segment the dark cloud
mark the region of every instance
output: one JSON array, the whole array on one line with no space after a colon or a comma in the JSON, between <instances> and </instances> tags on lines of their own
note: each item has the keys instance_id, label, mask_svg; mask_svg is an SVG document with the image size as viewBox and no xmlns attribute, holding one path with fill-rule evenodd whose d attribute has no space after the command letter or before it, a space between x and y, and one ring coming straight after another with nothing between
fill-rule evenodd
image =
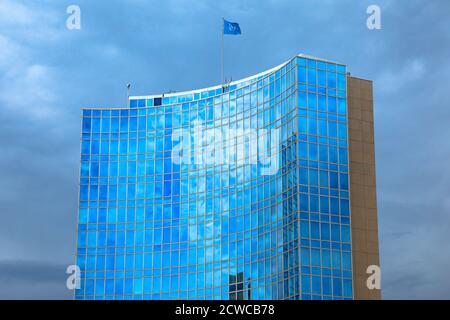
<instances>
[{"instance_id":1,"label":"dark cloud","mask_svg":"<svg viewBox=\"0 0 450 320\"><path fill-rule=\"evenodd\" d=\"M3 299L71 299L74 293L66 288L66 264L58 264L36 261L18 261L0 261L0 281L2 285L0 287L0 297Z\"/></svg>"},{"instance_id":2,"label":"dark cloud","mask_svg":"<svg viewBox=\"0 0 450 320\"><path fill-rule=\"evenodd\" d=\"M448 53L450 49L449 1L433 1L375 1L382 9L382 31L369 31L366 27L366 8L374 1L288 0L242 1L190 1L186 0L109 2L77 1L82 13L82 30L69 32L65 27L66 7L73 2L35 2L4 0L0 3L0 166L0 209L2 222L0 226L0 262L1 281L0 298L71 298L65 287L65 266L74 261L79 150L80 107L123 106L126 102L126 83L132 81L134 94L147 94L204 87L216 84L220 78L220 17L240 22L243 32L242 37L226 37L226 76L238 79L275 66L299 52L347 63L352 74L374 80L375 101L376 147L381 256L383 276L383 298L450 298L450 285L445 271L450 270L449 248L450 178L448 163L450 152L448 147L450 108Z\"/></svg>"},{"instance_id":3,"label":"dark cloud","mask_svg":"<svg viewBox=\"0 0 450 320\"><path fill-rule=\"evenodd\" d=\"M380 230L381 262L383 269L384 298L422 299L445 299L450 297L450 288L447 280L450 263L448 227L450 223L449 208L437 202L422 200L418 198L379 201L380 223ZM387 214L392 215L387 218Z\"/></svg>"}]
</instances>

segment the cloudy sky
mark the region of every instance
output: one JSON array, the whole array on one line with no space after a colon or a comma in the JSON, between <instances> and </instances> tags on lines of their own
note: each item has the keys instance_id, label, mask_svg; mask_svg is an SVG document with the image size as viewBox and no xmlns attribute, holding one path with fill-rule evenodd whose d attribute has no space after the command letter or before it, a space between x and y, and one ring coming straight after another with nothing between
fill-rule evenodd
<instances>
[{"instance_id":1,"label":"cloudy sky","mask_svg":"<svg viewBox=\"0 0 450 320\"><path fill-rule=\"evenodd\" d=\"M448 61L450 50L450 2L446 0L425 1L375 0L295 0L213 1L209 0L111 1L38 1L0 0L0 298L71 298L73 294L65 288L65 267L74 262L79 156L80 107L123 106L126 102L126 83L131 81L136 95L193 89L217 84L220 79L220 37L221 16L240 23L243 36L226 38L226 76L238 79L273 67L299 53L303 53L346 63L353 75L374 80L375 99L376 147L383 297L389 299L450 298L450 171L448 167L450 156L450 65ZM366 26L366 8L375 3L381 8L382 29L369 31ZM67 6L75 4L81 7L81 30L66 29Z\"/></svg>"}]
</instances>

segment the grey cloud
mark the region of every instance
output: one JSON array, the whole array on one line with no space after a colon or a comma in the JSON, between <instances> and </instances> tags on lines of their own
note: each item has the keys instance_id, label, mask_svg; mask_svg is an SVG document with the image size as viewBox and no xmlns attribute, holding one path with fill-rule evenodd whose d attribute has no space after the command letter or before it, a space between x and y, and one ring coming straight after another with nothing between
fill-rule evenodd
<instances>
[{"instance_id":1,"label":"grey cloud","mask_svg":"<svg viewBox=\"0 0 450 320\"><path fill-rule=\"evenodd\" d=\"M66 265L49 263L36 261L0 261L0 297L4 299L71 299L73 296L73 291L68 290L65 285L66 281Z\"/></svg>"}]
</instances>

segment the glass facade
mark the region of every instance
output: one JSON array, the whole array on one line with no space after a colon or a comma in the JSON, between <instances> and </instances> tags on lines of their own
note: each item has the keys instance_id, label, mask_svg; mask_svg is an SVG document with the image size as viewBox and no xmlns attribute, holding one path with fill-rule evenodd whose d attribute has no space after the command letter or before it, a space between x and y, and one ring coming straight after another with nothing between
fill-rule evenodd
<instances>
[{"instance_id":1,"label":"glass facade","mask_svg":"<svg viewBox=\"0 0 450 320\"><path fill-rule=\"evenodd\" d=\"M298 56L271 70L228 85L163 96L131 97L127 109L84 109L82 113L81 156L77 251L77 263L81 270L81 288L76 290L75 299L353 299L350 221L346 66L308 57ZM215 157L205 151L212 142L206 132L219 132L223 145L228 146L226 162L223 157L218 161L207 161ZM201 128L201 138L186 152L182 140L191 142L193 127ZM262 145L270 156L270 163L262 161L259 148L256 160L248 150ZM183 155L183 161L174 161L175 155Z\"/></svg>"}]
</instances>

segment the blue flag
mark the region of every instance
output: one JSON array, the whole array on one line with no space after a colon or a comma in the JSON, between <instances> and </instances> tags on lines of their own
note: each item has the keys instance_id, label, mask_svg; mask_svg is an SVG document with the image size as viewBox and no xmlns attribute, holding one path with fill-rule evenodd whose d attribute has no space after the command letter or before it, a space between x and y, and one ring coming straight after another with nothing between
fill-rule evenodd
<instances>
[{"instance_id":1,"label":"blue flag","mask_svg":"<svg viewBox=\"0 0 450 320\"><path fill-rule=\"evenodd\" d=\"M241 34L241 31L240 27L238 23L230 22L224 19L224 28L223 32L224 34L233 35L237 35Z\"/></svg>"}]
</instances>

